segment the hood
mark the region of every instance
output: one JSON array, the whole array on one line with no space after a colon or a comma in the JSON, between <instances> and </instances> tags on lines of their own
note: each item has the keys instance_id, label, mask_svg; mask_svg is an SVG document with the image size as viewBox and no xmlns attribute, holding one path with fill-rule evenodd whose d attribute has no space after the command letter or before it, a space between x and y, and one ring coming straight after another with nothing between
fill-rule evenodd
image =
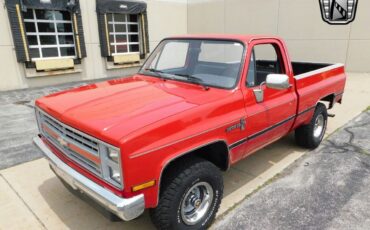
<instances>
[{"instance_id":1,"label":"hood","mask_svg":"<svg viewBox=\"0 0 370 230\"><path fill-rule=\"evenodd\" d=\"M104 140L113 144L118 144L118 141L126 135L138 129L168 117L224 97L229 92L226 90L216 89L204 90L201 86L173 81L165 81L153 77L149 77L141 75L137 75L127 78L107 81L77 88L50 95L37 100L36 105L52 116L64 123L91 135ZM119 130L114 128L119 126Z\"/></svg>"}]
</instances>

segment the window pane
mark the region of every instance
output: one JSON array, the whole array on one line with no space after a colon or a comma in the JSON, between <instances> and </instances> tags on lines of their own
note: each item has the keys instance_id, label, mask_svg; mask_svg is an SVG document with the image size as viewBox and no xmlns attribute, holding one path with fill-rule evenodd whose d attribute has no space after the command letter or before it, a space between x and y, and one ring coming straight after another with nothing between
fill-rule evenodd
<instances>
[{"instance_id":1,"label":"window pane","mask_svg":"<svg viewBox=\"0 0 370 230\"><path fill-rule=\"evenodd\" d=\"M111 45L110 48L111 53L115 53L115 46L113 45Z\"/></svg>"},{"instance_id":2,"label":"window pane","mask_svg":"<svg viewBox=\"0 0 370 230\"><path fill-rule=\"evenodd\" d=\"M244 46L240 43L228 41L195 40L191 39L187 40L183 39L181 40L165 40L155 49L145 63L142 69L154 68L170 74L182 74L191 75L201 79L205 84L217 87L228 88L234 87L236 85L242 61L244 64L243 56ZM207 63L206 60L212 61Z\"/></svg>"},{"instance_id":3,"label":"window pane","mask_svg":"<svg viewBox=\"0 0 370 230\"><path fill-rule=\"evenodd\" d=\"M116 43L126 43L127 41L127 36L125 35L116 35Z\"/></svg>"},{"instance_id":4,"label":"window pane","mask_svg":"<svg viewBox=\"0 0 370 230\"><path fill-rule=\"evenodd\" d=\"M65 20L69 21L71 20L71 16L69 12L67 11L55 11L55 19L58 20L63 20L67 21Z\"/></svg>"},{"instance_id":5,"label":"window pane","mask_svg":"<svg viewBox=\"0 0 370 230\"><path fill-rule=\"evenodd\" d=\"M71 35L60 35L59 38L59 44L74 44L74 37Z\"/></svg>"},{"instance_id":6,"label":"window pane","mask_svg":"<svg viewBox=\"0 0 370 230\"><path fill-rule=\"evenodd\" d=\"M38 28L39 32L55 32L55 28L53 23L38 23Z\"/></svg>"},{"instance_id":7,"label":"window pane","mask_svg":"<svg viewBox=\"0 0 370 230\"><path fill-rule=\"evenodd\" d=\"M130 45L130 52L139 52L139 45Z\"/></svg>"},{"instance_id":8,"label":"window pane","mask_svg":"<svg viewBox=\"0 0 370 230\"><path fill-rule=\"evenodd\" d=\"M129 15L129 21L132 22L137 22L138 20L138 19L137 15Z\"/></svg>"},{"instance_id":9,"label":"window pane","mask_svg":"<svg viewBox=\"0 0 370 230\"><path fill-rule=\"evenodd\" d=\"M264 44L260 45L256 45L253 49L253 50L255 54L256 71L256 75L255 84L258 85L265 81L268 74L278 74L283 73L282 70L280 63L281 63L281 59L277 54L275 47L271 44Z\"/></svg>"},{"instance_id":10,"label":"window pane","mask_svg":"<svg viewBox=\"0 0 370 230\"><path fill-rule=\"evenodd\" d=\"M112 21L112 14L107 14L107 21L110 22Z\"/></svg>"},{"instance_id":11,"label":"window pane","mask_svg":"<svg viewBox=\"0 0 370 230\"><path fill-rule=\"evenodd\" d=\"M35 24L32 22L25 22L25 26L26 32L36 32Z\"/></svg>"},{"instance_id":12,"label":"window pane","mask_svg":"<svg viewBox=\"0 0 370 230\"><path fill-rule=\"evenodd\" d=\"M110 43L114 43L115 42L114 37L114 35L110 35L109 37L110 41L109 39Z\"/></svg>"},{"instance_id":13,"label":"window pane","mask_svg":"<svg viewBox=\"0 0 370 230\"><path fill-rule=\"evenodd\" d=\"M277 54L275 49L273 45L269 44L263 44L261 45L256 45L253 49L255 53L256 62L257 61L271 61L276 62L277 58Z\"/></svg>"},{"instance_id":14,"label":"window pane","mask_svg":"<svg viewBox=\"0 0 370 230\"><path fill-rule=\"evenodd\" d=\"M169 41L165 46L162 51L160 58L157 64L157 69L162 70L171 69L184 67L186 63L186 59L188 52L189 46L189 42Z\"/></svg>"},{"instance_id":15,"label":"window pane","mask_svg":"<svg viewBox=\"0 0 370 230\"><path fill-rule=\"evenodd\" d=\"M115 32L126 32L126 25L124 24L116 24L115 27Z\"/></svg>"},{"instance_id":16,"label":"window pane","mask_svg":"<svg viewBox=\"0 0 370 230\"><path fill-rule=\"evenodd\" d=\"M60 49L61 53L61 56L75 56L75 48L73 47L64 47Z\"/></svg>"},{"instance_id":17,"label":"window pane","mask_svg":"<svg viewBox=\"0 0 370 230\"><path fill-rule=\"evenodd\" d=\"M33 10L31 9L27 9L27 12L23 12L23 15L24 19L33 19Z\"/></svg>"},{"instance_id":18,"label":"window pane","mask_svg":"<svg viewBox=\"0 0 370 230\"><path fill-rule=\"evenodd\" d=\"M255 86L255 63L254 52L252 52L250 61L249 66L247 78L247 86L251 87Z\"/></svg>"},{"instance_id":19,"label":"window pane","mask_svg":"<svg viewBox=\"0 0 370 230\"><path fill-rule=\"evenodd\" d=\"M127 52L127 45L117 45L117 53L123 53Z\"/></svg>"},{"instance_id":20,"label":"window pane","mask_svg":"<svg viewBox=\"0 0 370 230\"><path fill-rule=\"evenodd\" d=\"M199 54L199 61L207 62L220 63L235 63L239 61L243 51L243 47L240 43L234 42L236 43L215 42L203 42L201 45L201 51Z\"/></svg>"},{"instance_id":21,"label":"window pane","mask_svg":"<svg viewBox=\"0 0 370 230\"><path fill-rule=\"evenodd\" d=\"M55 45L56 43L56 37L54 36L40 36L40 41L41 45Z\"/></svg>"},{"instance_id":22,"label":"window pane","mask_svg":"<svg viewBox=\"0 0 370 230\"><path fill-rule=\"evenodd\" d=\"M139 42L139 38L138 35L129 35L129 41L132 42Z\"/></svg>"},{"instance_id":23,"label":"window pane","mask_svg":"<svg viewBox=\"0 0 370 230\"><path fill-rule=\"evenodd\" d=\"M117 22L126 22L126 18L124 14L114 14L114 21Z\"/></svg>"},{"instance_id":24,"label":"window pane","mask_svg":"<svg viewBox=\"0 0 370 230\"><path fill-rule=\"evenodd\" d=\"M38 45L37 36L27 36L27 38L29 45Z\"/></svg>"},{"instance_id":25,"label":"window pane","mask_svg":"<svg viewBox=\"0 0 370 230\"><path fill-rule=\"evenodd\" d=\"M108 30L109 32L113 32L113 24L108 24Z\"/></svg>"},{"instance_id":26,"label":"window pane","mask_svg":"<svg viewBox=\"0 0 370 230\"><path fill-rule=\"evenodd\" d=\"M39 58L40 56L39 49L37 48L33 48L29 49L29 51L31 58Z\"/></svg>"},{"instance_id":27,"label":"window pane","mask_svg":"<svg viewBox=\"0 0 370 230\"><path fill-rule=\"evenodd\" d=\"M138 25L129 25L129 32L138 32Z\"/></svg>"},{"instance_id":28,"label":"window pane","mask_svg":"<svg viewBox=\"0 0 370 230\"><path fill-rule=\"evenodd\" d=\"M43 48L42 51L43 57L58 57L58 49L56 48Z\"/></svg>"},{"instance_id":29,"label":"window pane","mask_svg":"<svg viewBox=\"0 0 370 230\"><path fill-rule=\"evenodd\" d=\"M35 10L36 14L36 18L38 19L49 20L53 20L53 11L45 10Z\"/></svg>"},{"instance_id":30,"label":"window pane","mask_svg":"<svg viewBox=\"0 0 370 230\"><path fill-rule=\"evenodd\" d=\"M58 22L57 27L58 32L73 32L72 25L71 23L59 23Z\"/></svg>"}]
</instances>

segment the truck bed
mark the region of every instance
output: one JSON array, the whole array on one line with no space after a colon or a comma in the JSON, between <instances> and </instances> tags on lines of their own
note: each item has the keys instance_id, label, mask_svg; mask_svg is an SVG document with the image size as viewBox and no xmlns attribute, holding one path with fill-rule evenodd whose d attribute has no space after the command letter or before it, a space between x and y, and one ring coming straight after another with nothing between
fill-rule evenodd
<instances>
[{"instance_id":1,"label":"truck bed","mask_svg":"<svg viewBox=\"0 0 370 230\"><path fill-rule=\"evenodd\" d=\"M310 72L312 71L321 69L333 65L331 64L325 63L321 63L303 62L292 62L292 66L294 74L295 75L299 75Z\"/></svg>"},{"instance_id":2,"label":"truck bed","mask_svg":"<svg viewBox=\"0 0 370 230\"><path fill-rule=\"evenodd\" d=\"M329 108L333 106L336 102L341 102L344 90L346 77L343 64L327 64L315 63L293 62L293 70L296 75L295 76L296 89L299 100L297 112L298 116L294 127L309 123L317 103L321 100L329 102Z\"/></svg>"}]
</instances>

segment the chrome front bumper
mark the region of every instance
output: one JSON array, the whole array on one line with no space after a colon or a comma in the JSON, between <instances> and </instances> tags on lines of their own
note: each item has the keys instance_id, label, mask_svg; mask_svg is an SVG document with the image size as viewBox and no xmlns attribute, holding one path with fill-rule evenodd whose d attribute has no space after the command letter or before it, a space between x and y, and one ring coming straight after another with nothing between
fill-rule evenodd
<instances>
[{"instance_id":1,"label":"chrome front bumper","mask_svg":"<svg viewBox=\"0 0 370 230\"><path fill-rule=\"evenodd\" d=\"M142 194L136 196L131 198L126 199L118 196L113 193L90 180L78 172L73 169L58 158L47 146L40 137L35 137L33 140L36 145L41 149L45 156L48 160L55 173L74 189L81 191L97 202L105 208L115 214L124 221L128 221L134 219L139 216L144 212L145 206L144 195Z\"/></svg>"}]
</instances>

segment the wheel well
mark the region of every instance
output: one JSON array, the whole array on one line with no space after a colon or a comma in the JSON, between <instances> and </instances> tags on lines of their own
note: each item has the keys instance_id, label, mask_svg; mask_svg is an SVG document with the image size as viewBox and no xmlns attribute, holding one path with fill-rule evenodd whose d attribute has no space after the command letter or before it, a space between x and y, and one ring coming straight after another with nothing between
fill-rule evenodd
<instances>
[{"instance_id":1,"label":"wheel well","mask_svg":"<svg viewBox=\"0 0 370 230\"><path fill-rule=\"evenodd\" d=\"M331 94L319 100L322 101L329 102L328 109L332 109L334 107L335 101L335 94Z\"/></svg>"},{"instance_id":2,"label":"wheel well","mask_svg":"<svg viewBox=\"0 0 370 230\"><path fill-rule=\"evenodd\" d=\"M188 159L197 158L201 158L210 162L217 166L220 170L225 171L229 168L229 150L226 142L222 141L217 141L201 147L191 151L171 161L165 167L162 172L160 180L160 189L166 181L171 179L172 173L170 172L182 165L184 164L182 163L190 160Z\"/></svg>"}]
</instances>

